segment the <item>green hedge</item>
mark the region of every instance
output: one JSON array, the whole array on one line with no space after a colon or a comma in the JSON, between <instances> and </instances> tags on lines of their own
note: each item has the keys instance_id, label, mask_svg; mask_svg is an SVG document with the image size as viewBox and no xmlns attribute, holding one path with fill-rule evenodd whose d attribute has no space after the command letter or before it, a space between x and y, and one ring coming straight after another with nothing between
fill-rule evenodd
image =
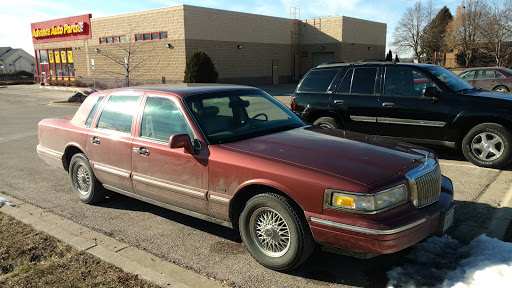
<instances>
[{"instance_id":1,"label":"green hedge","mask_svg":"<svg viewBox=\"0 0 512 288\"><path fill-rule=\"evenodd\" d=\"M0 73L0 80L32 80L34 79L34 75L33 73L22 70L16 70L18 71L4 73Z\"/></svg>"}]
</instances>

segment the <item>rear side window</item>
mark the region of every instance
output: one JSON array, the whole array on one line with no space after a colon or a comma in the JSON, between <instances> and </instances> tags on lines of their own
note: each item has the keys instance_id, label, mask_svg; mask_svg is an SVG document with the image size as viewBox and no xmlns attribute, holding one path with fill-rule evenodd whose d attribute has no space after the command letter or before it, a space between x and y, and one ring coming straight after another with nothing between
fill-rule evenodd
<instances>
[{"instance_id":1,"label":"rear side window","mask_svg":"<svg viewBox=\"0 0 512 288\"><path fill-rule=\"evenodd\" d=\"M345 94L362 94L373 95L375 91L375 82L376 80L377 68L353 68L349 69L344 78L340 86L338 93Z\"/></svg>"},{"instance_id":2,"label":"rear side window","mask_svg":"<svg viewBox=\"0 0 512 288\"><path fill-rule=\"evenodd\" d=\"M192 133L179 109L175 103L169 99L154 97L148 97L145 107L141 123L140 136L144 137L157 139L163 141L169 141L170 136L174 134L185 133L189 135L192 139L194 138Z\"/></svg>"},{"instance_id":3,"label":"rear side window","mask_svg":"<svg viewBox=\"0 0 512 288\"><path fill-rule=\"evenodd\" d=\"M90 112L86 121L85 124L86 127L90 127L92 121L94 117L96 111L99 105L102 101L104 97L105 96L100 96L97 101L96 103Z\"/></svg>"},{"instance_id":4,"label":"rear side window","mask_svg":"<svg viewBox=\"0 0 512 288\"><path fill-rule=\"evenodd\" d=\"M139 97L135 95L128 96L124 95L112 95L108 100L104 109L98 121L97 128L107 129L126 133L130 133L132 124L133 117L137 109L137 102Z\"/></svg>"},{"instance_id":5,"label":"rear side window","mask_svg":"<svg viewBox=\"0 0 512 288\"><path fill-rule=\"evenodd\" d=\"M314 70L307 74L306 78L302 82L298 90L300 92L326 92L334 78L339 70Z\"/></svg>"}]
</instances>

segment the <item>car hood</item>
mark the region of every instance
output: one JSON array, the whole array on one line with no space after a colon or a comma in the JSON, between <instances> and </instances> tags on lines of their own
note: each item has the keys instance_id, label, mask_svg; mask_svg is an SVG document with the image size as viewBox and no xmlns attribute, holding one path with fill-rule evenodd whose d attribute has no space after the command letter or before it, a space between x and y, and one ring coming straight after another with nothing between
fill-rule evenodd
<instances>
[{"instance_id":1,"label":"car hood","mask_svg":"<svg viewBox=\"0 0 512 288\"><path fill-rule=\"evenodd\" d=\"M504 100L512 101L512 95L510 94L500 93L492 92L488 92L484 90L471 90L469 91L465 91L464 94L467 95L480 97L491 98L499 99Z\"/></svg>"},{"instance_id":2,"label":"car hood","mask_svg":"<svg viewBox=\"0 0 512 288\"><path fill-rule=\"evenodd\" d=\"M296 164L358 182L370 187L379 184L382 180L405 173L401 172L430 153L429 157L435 157L434 151L417 146L388 139L342 130L328 130L309 126L281 132L223 145L230 148L265 156Z\"/></svg>"}]
</instances>

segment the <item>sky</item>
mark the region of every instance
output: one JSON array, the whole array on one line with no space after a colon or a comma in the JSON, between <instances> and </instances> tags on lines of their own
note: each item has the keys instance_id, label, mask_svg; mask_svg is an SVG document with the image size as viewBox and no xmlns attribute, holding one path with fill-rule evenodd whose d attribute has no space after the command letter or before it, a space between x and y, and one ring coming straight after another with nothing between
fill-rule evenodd
<instances>
[{"instance_id":1,"label":"sky","mask_svg":"<svg viewBox=\"0 0 512 288\"><path fill-rule=\"evenodd\" d=\"M290 7L300 8L300 19L307 19L340 16L346 16L379 22L387 23L387 38L388 46L386 50L391 49L392 33L398 21L408 7L412 7L415 2L408 0L308 0L221 0L187 1L157 0L136 1L132 0L92 0L82 1L28 0L0 0L0 47L20 48L33 55L34 51L31 36L30 23L92 13L92 18L96 18L180 5L184 4L226 10L272 16L286 18L290 18ZM438 10L446 5L454 15L456 8L463 0L432 0Z\"/></svg>"}]
</instances>

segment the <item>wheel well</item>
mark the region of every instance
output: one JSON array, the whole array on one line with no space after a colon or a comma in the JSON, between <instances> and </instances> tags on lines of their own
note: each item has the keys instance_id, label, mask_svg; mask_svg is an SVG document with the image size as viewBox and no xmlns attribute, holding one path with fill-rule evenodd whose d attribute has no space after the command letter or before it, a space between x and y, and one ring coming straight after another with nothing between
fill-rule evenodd
<instances>
[{"instance_id":1,"label":"wheel well","mask_svg":"<svg viewBox=\"0 0 512 288\"><path fill-rule=\"evenodd\" d=\"M235 230L238 230L239 224L239 217L246 205L247 201L253 197L259 194L270 192L283 196L289 199L293 207L299 211L302 211L302 209L294 199L288 196L288 195L277 189L269 186L263 185L251 185L246 187L245 187L238 191L233 198L230 203L231 203L229 210L229 216ZM305 217L303 213L298 213L301 217Z\"/></svg>"},{"instance_id":2,"label":"wheel well","mask_svg":"<svg viewBox=\"0 0 512 288\"><path fill-rule=\"evenodd\" d=\"M512 122L502 118L492 117L480 117L478 118L474 118L468 119L464 125L462 127L460 136L457 142L459 146L462 142L462 141L465 136L471 129L477 125L485 123L492 123L499 124L505 126L512 134Z\"/></svg>"},{"instance_id":3,"label":"wheel well","mask_svg":"<svg viewBox=\"0 0 512 288\"><path fill-rule=\"evenodd\" d=\"M310 114L308 116L307 122L310 124L314 123L316 120L322 117L328 117L332 118L341 126L343 125L342 121L338 118L336 114L323 111L318 111L316 112L310 112Z\"/></svg>"},{"instance_id":4,"label":"wheel well","mask_svg":"<svg viewBox=\"0 0 512 288\"><path fill-rule=\"evenodd\" d=\"M505 85L496 85L496 86L491 89L494 90L499 87L503 87L507 89L509 91L511 90Z\"/></svg>"},{"instance_id":5,"label":"wheel well","mask_svg":"<svg viewBox=\"0 0 512 288\"><path fill-rule=\"evenodd\" d=\"M63 164L64 169L67 171L69 170L69 166L71 159L75 154L79 153L83 153L84 152L80 149L74 146L70 146L68 147L67 147L62 158Z\"/></svg>"}]
</instances>

